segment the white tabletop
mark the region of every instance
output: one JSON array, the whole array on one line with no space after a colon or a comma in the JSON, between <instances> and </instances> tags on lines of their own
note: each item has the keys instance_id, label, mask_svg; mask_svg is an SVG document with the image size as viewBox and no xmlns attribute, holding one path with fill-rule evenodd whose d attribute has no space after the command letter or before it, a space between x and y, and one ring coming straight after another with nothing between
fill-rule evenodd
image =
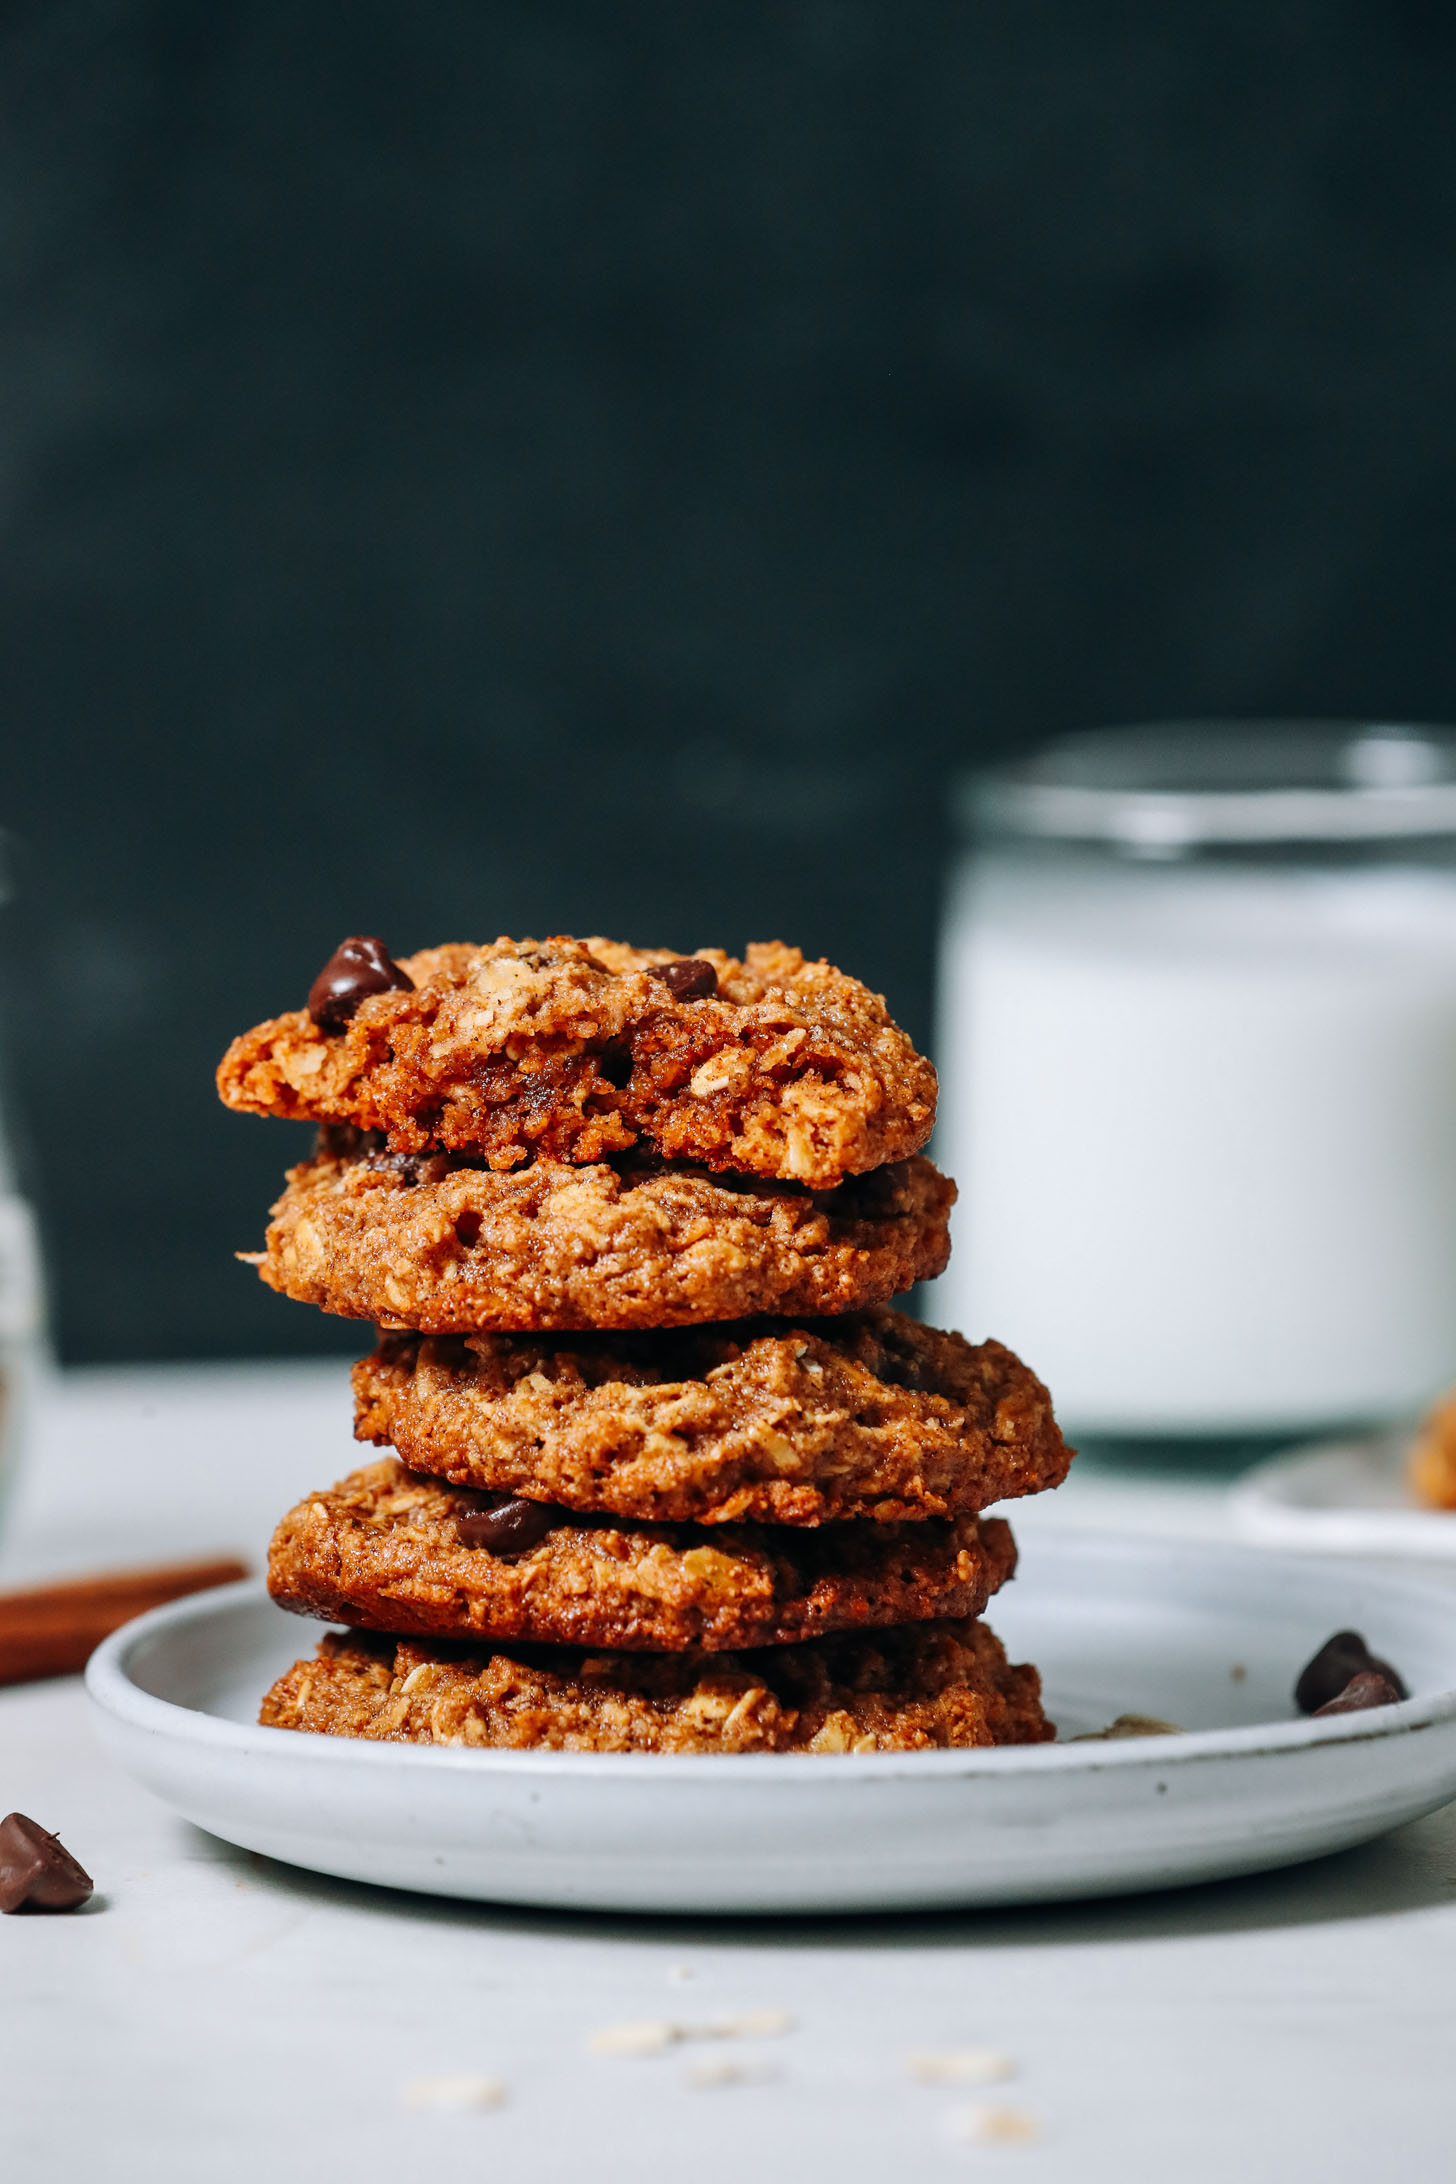
<instances>
[{"instance_id":1,"label":"white tabletop","mask_svg":"<svg viewBox=\"0 0 1456 2184\"><path fill-rule=\"evenodd\" d=\"M0 1810L18 1808L58 1832L97 1879L98 1897L84 1914L0 1919L0 2176L125 2184L230 2184L328 2174L361 2184L408 2175L536 2179L855 2180L999 2173L1080 2184L1168 2177L1180 2184L1449 2179L1456 2160L1456 1806L1357 1852L1265 1878L1152 1897L1013 1913L737 1923L532 1914L407 1897L312 1877L234 1850L177 1819L98 1757L77 1680L0 1691ZM255 1366L73 1373L49 1393L0 1555L0 1581L228 1549L260 1562L270 1525L300 1493L350 1468L349 1402L342 1368ZM1074 1523L1211 1536L1228 1528L1223 1495L1213 1486L1134 1484L1076 1471L1060 1494L1017 1515L1025 1553L1042 1526ZM692 2024L757 2009L790 2012L794 2028L777 2037L679 2046L644 2060L589 2053L591 2033L627 2019ZM973 2046L1001 2050L1016 2076L990 2089L913 2083L906 2055ZM956 2135L966 2109L990 2103L1037 2128L1033 2143L980 2144ZM490 2110L439 2106L441 2079L500 2079L506 2097ZM694 2084L696 2066L741 2063L736 2083Z\"/></svg>"}]
</instances>

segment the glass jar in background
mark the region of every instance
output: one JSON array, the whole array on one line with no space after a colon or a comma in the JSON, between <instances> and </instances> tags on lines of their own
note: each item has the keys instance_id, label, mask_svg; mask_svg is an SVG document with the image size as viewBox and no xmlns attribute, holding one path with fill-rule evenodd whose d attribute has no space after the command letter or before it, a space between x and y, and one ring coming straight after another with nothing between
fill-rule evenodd
<instances>
[{"instance_id":1,"label":"glass jar in background","mask_svg":"<svg viewBox=\"0 0 1456 2184\"><path fill-rule=\"evenodd\" d=\"M1308 723L1193 723L1077 736L1008 771L961 784L965 846L950 887L941 964L939 1158L960 1183L954 1256L935 1303L937 1318L1010 1343L1046 1379L1072 1437L1279 1436L1403 1417L1456 1379L1456 733L1419 728Z\"/></svg>"},{"instance_id":2,"label":"glass jar in background","mask_svg":"<svg viewBox=\"0 0 1456 2184\"><path fill-rule=\"evenodd\" d=\"M46 1362L45 1289L35 1213L23 1186L4 1065L4 1025L0 1023L0 1520L20 1462L35 1397ZM0 906L10 898L13 862L10 842L0 833Z\"/></svg>"}]
</instances>

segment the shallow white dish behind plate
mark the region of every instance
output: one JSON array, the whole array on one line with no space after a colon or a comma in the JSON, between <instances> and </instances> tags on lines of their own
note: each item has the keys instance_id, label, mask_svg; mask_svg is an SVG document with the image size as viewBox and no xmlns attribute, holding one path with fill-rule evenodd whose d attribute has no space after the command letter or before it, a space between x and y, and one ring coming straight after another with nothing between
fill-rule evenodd
<instances>
[{"instance_id":1,"label":"shallow white dish behind plate","mask_svg":"<svg viewBox=\"0 0 1456 2184\"><path fill-rule=\"evenodd\" d=\"M994 1624L1012 1655L1043 1667L1049 1710L1066 1736L1134 1711L1184 1723L1190 1736L994 1750L903 1754L677 1756L486 1752L340 1740L254 1726L261 1692L320 1632L274 1608L258 1584L227 1588L161 1608L117 1633L94 1655L87 1677L101 1741L120 1763L185 1816L238 1845L332 1875L470 1898L561 1907L694 1912L842 1911L1010 1903L1156 1887L1264 1869L1354 1844L1456 1797L1456 1620L1448 1594L1238 1549L1067 1535L1037 1543L1019 1580L994 1604ZM1414 1696L1401 1706L1318 1722L1287 1718L1295 1673L1334 1628L1352 1624L1403 1671Z\"/></svg>"},{"instance_id":2,"label":"shallow white dish behind plate","mask_svg":"<svg viewBox=\"0 0 1456 2184\"><path fill-rule=\"evenodd\" d=\"M1359 1438L1323 1441L1290 1451L1255 1467L1237 1484L1230 1499L1236 1523L1247 1537L1265 1544L1321 1553L1400 1555L1432 1560L1456 1560L1456 1513L1421 1508L1410 1494L1405 1477L1412 1436L1408 1428Z\"/></svg>"}]
</instances>

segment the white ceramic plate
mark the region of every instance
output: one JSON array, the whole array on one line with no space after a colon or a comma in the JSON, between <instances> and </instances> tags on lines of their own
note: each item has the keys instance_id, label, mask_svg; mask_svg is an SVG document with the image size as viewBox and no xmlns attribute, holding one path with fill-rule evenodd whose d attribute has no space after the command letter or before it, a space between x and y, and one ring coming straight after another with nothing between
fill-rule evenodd
<instances>
[{"instance_id":1,"label":"white ceramic plate","mask_svg":"<svg viewBox=\"0 0 1456 2184\"><path fill-rule=\"evenodd\" d=\"M1247 1536L1264 1544L1325 1553L1399 1555L1435 1561L1456 1560L1456 1513L1424 1509L1411 1496L1404 1476L1412 1438L1408 1429L1354 1439L1325 1441L1295 1450L1255 1467L1240 1481L1231 1498L1236 1522Z\"/></svg>"},{"instance_id":2,"label":"white ceramic plate","mask_svg":"<svg viewBox=\"0 0 1456 2184\"><path fill-rule=\"evenodd\" d=\"M247 1584L192 1597L144 1616L107 1640L87 1675L102 1744L126 1768L182 1814L232 1843L335 1876L489 1901L662 1912L842 1911L1007 1903L1144 1889L1260 1870L1353 1845L1456 1797L1456 1622L1449 1593L1224 1546L1116 1542L1070 1534L1037 1543L1018 1581L995 1603L994 1622L1012 1654L1042 1666L1049 1709L1065 1737L1132 1711L1183 1723L1191 1735L1013 1749L905 1754L688 1756L501 1753L369 1743L260 1728L253 1723L261 1693L319 1635ZM1402 1705L1318 1722L1291 1717L1290 1685L1306 1659L1336 1628L1353 1625L1402 1670L1414 1695Z\"/></svg>"}]
</instances>

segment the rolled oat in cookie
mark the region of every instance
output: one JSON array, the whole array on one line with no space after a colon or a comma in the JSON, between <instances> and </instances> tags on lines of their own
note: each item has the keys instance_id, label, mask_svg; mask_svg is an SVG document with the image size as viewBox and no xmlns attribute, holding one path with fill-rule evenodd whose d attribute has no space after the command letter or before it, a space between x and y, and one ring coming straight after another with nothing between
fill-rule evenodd
<instances>
[{"instance_id":1,"label":"rolled oat in cookie","mask_svg":"<svg viewBox=\"0 0 1456 2184\"><path fill-rule=\"evenodd\" d=\"M264 1725L341 1736L458 1747L707 1753L805 1751L835 1754L1045 1742L1055 1734L1041 1709L1039 1678L1032 1667L1010 1664L993 1632L977 1621L936 1621L895 1629L743 1653L661 1655L581 1652L564 1648L472 1649L352 1631L325 1636L315 1658L296 1662L267 1693L260 1718Z\"/></svg>"},{"instance_id":2,"label":"rolled oat in cookie","mask_svg":"<svg viewBox=\"0 0 1456 2184\"><path fill-rule=\"evenodd\" d=\"M506 1173L463 1163L459 1155L399 1156L349 1131L328 1131L317 1156L291 1171L257 1263L262 1280L285 1294L342 1315L433 1333L655 1328L773 1313L835 1315L878 1304L943 1270L949 1255L948 1219L955 1188L923 1155L850 1180L827 1192L658 1164L576 1165L544 1159Z\"/></svg>"},{"instance_id":3,"label":"rolled oat in cookie","mask_svg":"<svg viewBox=\"0 0 1456 2184\"><path fill-rule=\"evenodd\" d=\"M967 1513L1060 1483L1070 1459L1042 1384L1000 1343L977 1345L883 1309L832 1320L742 1322L637 1334L538 1337L496 1333L449 1336L391 1335L354 1370L357 1438L393 1445L407 1465L453 1482L636 1519L805 1525L865 1516L884 1522Z\"/></svg>"},{"instance_id":4,"label":"rolled oat in cookie","mask_svg":"<svg viewBox=\"0 0 1456 2184\"><path fill-rule=\"evenodd\" d=\"M781 943L752 944L741 961L713 948L691 956L594 939L441 946L392 962L378 941L348 943L374 949L396 983L379 991L385 970L348 993L348 1011L296 1009L234 1040L217 1073L220 1096L235 1109L383 1130L393 1151L464 1150L503 1170L537 1158L590 1164L641 1145L665 1158L828 1189L848 1176L915 1154L930 1136L936 1101L936 1073L862 983Z\"/></svg>"},{"instance_id":5,"label":"rolled oat in cookie","mask_svg":"<svg viewBox=\"0 0 1456 2184\"><path fill-rule=\"evenodd\" d=\"M1015 1568L1010 1530L1000 1519L967 1517L902 1525L850 1523L814 1528L653 1525L567 1513L530 1547L509 1554L470 1542L483 1497L414 1472L388 1458L299 1504L279 1525L269 1552L268 1589L280 1606L327 1620L398 1633L640 1649L724 1648L789 1643L836 1630L977 1615Z\"/></svg>"}]
</instances>

